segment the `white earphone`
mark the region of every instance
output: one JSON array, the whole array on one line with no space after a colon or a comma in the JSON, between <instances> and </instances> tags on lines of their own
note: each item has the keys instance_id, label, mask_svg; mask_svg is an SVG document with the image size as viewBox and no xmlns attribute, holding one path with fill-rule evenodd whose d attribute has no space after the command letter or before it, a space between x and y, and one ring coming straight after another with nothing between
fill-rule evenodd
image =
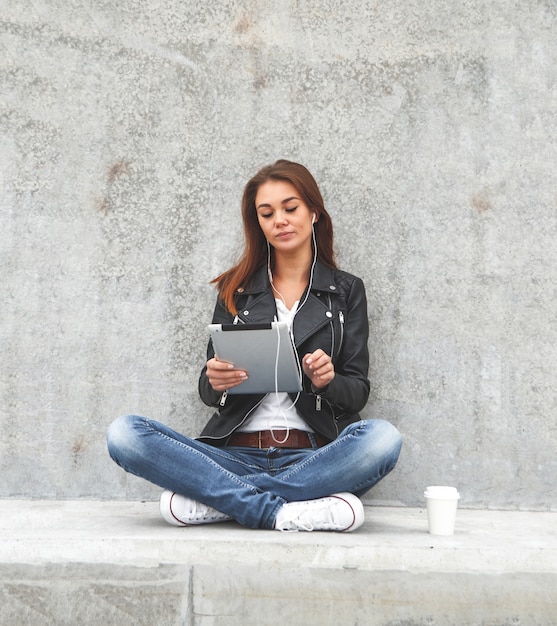
<instances>
[{"instance_id":1,"label":"white earphone","mask_svg":"<svg viewBox=\"0 0 557 626\"><path fill-rule=\"evenodd\" d=\"M312 218L312 224L316 223L315 222L316 217L316 213L314 211Z\"/></svg>"}]
</instances>

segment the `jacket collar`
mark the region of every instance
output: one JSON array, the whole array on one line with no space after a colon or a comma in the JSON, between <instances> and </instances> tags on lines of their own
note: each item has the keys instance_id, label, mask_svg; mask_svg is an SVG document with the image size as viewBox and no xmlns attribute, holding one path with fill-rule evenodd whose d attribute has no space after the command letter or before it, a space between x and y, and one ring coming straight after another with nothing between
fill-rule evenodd
<instances>
[{"instance_id":1,"label":"jacket collar","mask_svg":"<svg viewBox=\"0 0 557 626\"><path fill-rule=\"evenodd\" d=\"M322 264L318 259L315 265L311 289L313 291L317 291L335 293L337 290L337 284L335 270ZM239 288L237 293L254 294L262 292L268 289L270 284L266 265L258 269L254 276L252 283L249 288Z\"/></svg>"}]
</instances>

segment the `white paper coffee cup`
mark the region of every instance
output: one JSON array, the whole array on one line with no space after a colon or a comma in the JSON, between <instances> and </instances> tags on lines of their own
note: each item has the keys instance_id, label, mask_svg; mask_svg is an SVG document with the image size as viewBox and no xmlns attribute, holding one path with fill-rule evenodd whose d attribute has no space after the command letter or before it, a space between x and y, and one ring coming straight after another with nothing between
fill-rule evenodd
<instances>
[{"instance_id":1,"label":"white paper coffee cup","mask_svg":"<svg viewBox=\"0 0 557 626\"><path fill-rule=\"evenodd\" d=\"M429 530L430 534L437 535L452 535L454 532L456 517L457 506L460 496L456 488L447 486L429 486L424 493L426 499Z\"/></svg>"}]
</instances>

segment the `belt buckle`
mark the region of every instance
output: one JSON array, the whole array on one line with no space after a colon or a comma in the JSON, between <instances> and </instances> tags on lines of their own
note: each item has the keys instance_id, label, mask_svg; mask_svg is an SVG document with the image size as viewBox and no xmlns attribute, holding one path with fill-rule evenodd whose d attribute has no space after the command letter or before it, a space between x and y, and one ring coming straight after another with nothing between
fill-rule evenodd
<instances>
[{"instance_id":1,"label":"belt buckle","mask_svg":"<svg viewBox=\"0 0 557 626\"><path fill-rule=\"evenodd\" d=\"M258 431L258 448L261 449L262 449L262 440L261 431Z\"/></svg>"}]
</instances>

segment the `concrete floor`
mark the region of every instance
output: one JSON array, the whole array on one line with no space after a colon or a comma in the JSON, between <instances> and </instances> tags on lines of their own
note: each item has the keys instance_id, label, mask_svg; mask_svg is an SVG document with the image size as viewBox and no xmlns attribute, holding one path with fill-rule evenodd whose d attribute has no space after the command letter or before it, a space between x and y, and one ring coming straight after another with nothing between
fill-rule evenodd
<instances>
[{"instance_id":1,"label":"concrete floor","mask_svg":"<svg viewBox=\"0 0 557 626\"><path fill-rule=\"evenodd\" d=\"M366 507L366 523L356 533L286 533L245 529L232 522L188 528L170 527L160 519L156 502L42 501L0 500L0 623L4 626L15 624L204 624L372 624L405 626L426 624L557 625L557 512L458 510L455 536L439 538L428 534L426 510L413 508Z\"/></svg>"}]
</instances>

